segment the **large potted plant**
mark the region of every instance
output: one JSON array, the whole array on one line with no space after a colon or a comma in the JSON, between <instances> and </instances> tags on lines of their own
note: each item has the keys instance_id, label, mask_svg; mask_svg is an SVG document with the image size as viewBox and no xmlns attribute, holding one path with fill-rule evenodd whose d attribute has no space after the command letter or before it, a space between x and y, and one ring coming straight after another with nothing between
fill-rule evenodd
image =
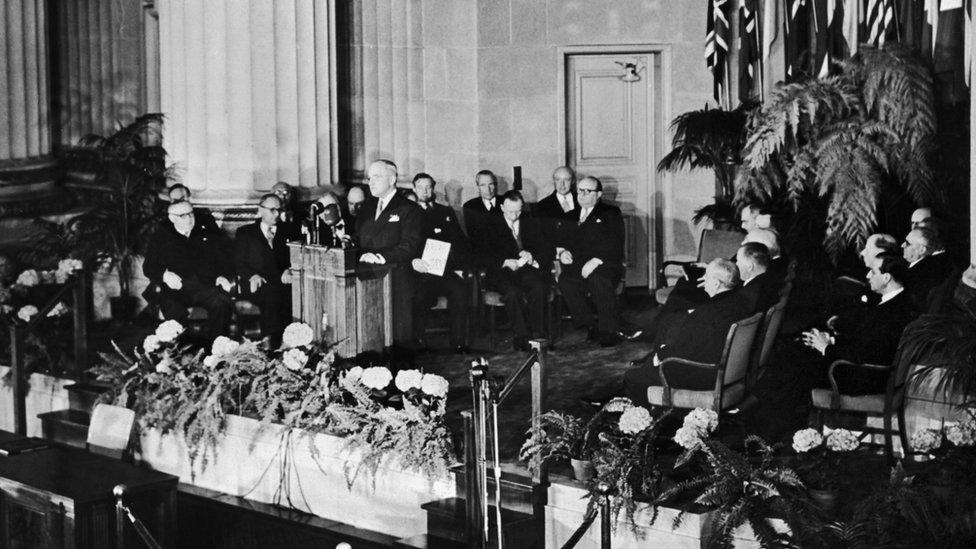
<instances>
[{"instance_id":1,"label":"large potted plant","mask_svg":"<svg viewBox=\"0 0 976 549\"><path fill-rule=\"evenodd\" d=\"M128 125L122 126L110 136L89 135L82 138L78 146L68 153L68 162L73 168L90 174L88 187L93 205L89 210L69 221L68 227L77 244L77 255L86 260L86 264L99 265L109 272L116 270L121 294L111 300L113 318L128 318L132 316L139 300L131 294L133 260L144 252L147 241L162 218L159 197L170 175L165 166L165 151L161 145L162 114L152 113L140 116Z\"/></svg>"}]
</instances>

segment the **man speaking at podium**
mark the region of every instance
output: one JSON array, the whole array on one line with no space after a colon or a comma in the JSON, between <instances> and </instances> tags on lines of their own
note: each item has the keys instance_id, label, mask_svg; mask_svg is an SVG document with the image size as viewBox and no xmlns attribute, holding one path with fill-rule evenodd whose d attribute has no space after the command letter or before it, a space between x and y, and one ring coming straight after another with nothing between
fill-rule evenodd
<instances>
[{"instance_id":1,"label":"man speaking at podium","mask_svg":"<svg viewBox=\"0 0 976 549\"><path fill-rule=\"evenodd\" d=\"M398 173L396 164L388 160L380 159L370 165L367 172L371 197L364 202L356 218L354 240L361 249L360 265L365 267L388 265L392 267L392 283L394 315L394 340L405 340L411 338L410 313L410 278L409 267L411 260L419 256L423 240L422 233L422 214L420 208L414 203L397 193L395 185Z\"/></svg>"}]
</instances>

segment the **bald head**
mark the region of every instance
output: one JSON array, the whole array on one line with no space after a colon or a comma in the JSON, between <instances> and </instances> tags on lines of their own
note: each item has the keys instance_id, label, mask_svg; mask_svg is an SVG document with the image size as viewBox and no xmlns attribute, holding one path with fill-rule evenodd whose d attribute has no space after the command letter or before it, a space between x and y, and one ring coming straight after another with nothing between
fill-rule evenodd
<instances>
[{"instance_id":1,"label":"bald head","mask_svg":"<svg viewBox=\"0 0 976 549\"><path fill-rule=\"evenodd\" d=\"M187 235L192 231L195 222L192 205L186 201L177 201L170 204L167 209L167 217L177 231L182 234Z\"/></svg>"},{"instance_id":2,"label":"bald head","mask_svg":"<svg viewBox=\"0 0 976 549\"><path fill-rule=\"evenodd\" d=\"M293 194L293 190L292 186L285 182L279 181L271 188L271 192L277 196L282 202L282 207L286 206L290 201Z\"/></svg>"},{"instance_id":3,"label":"bald head","mask_svg":"<svg viewBox=\"0 0 976 549\"><path fill-rule=\"evenodd\" d=\"M912 230L914 229L923 221L933 216L931 208L926 207L917 208L912 214L910 221Z\"/></svg>"},{"instance_id":4,"label":"bald head","mask_svg":"<svg viewBox=\"0 0 976 549\"><path fill-rule=\"evenodd\" d=\"M554 171L552 177L555 190L558 194L563 195L569 194L572 190L576 180L576 175L572 168L565 166L561 166Z\"/></svg>"},{"instance_id":5,"label":"bald head","mask_svg":"<svg viewBox=\"0 0 976 549\"><path fill-rule=\"evenodd\" d=\"M777 233L770 229L756 228L749 231L742 242L743 244L753 242L762 244L766 246L772 259L779 258L781 251Z\"/></svg>"},{"instance_id":6,"label":"bald head","mask_svg":"<svg viewBox=\"0 0 976 549\"><path fill-rule=\"evenodd\" d=\"M735 263L723 258L716 258L707 265L703 281L704 285L704 289L709 296L712 297L722 292L737 288L741 282L739 270Z\"/></svg>"},{"instance_id":7,"label":"bald head","mask_svg":"<svg viewBox=\"0 0 976 549\"><path fill-rule=\"evenodd\" d=\"M358 214L361 204L366 200L365 191L358 185L350 188L346 196L347 204L349 212L354 216Z\"/></svg>"}]
</instances>

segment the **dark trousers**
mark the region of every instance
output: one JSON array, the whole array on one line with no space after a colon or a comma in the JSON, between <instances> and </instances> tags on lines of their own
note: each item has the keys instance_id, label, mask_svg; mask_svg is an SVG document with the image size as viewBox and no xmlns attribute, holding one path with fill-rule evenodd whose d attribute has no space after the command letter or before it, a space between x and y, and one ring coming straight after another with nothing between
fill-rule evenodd
<instances>
[{"instance_id":1,"label":"dark trousers","mask_svg":"<svg viewBox=\"0 0 976 549\"><path fill-rule=\"evenodd\" d=\"M637 404L648 407L647 390L649 386L659 386L663 385L659 367L652 364L651 360L647 360L645 364L627 370L624 375L624 394ZM668 382L670 387L675 388L695 390L709 390L715 387L715 377L713 372L694 368L679 368L669 368Z\"/></svg>"},{"instance_id":2,"label":"dark trousers","mask_svg":"<svg viewBox=\"0 0 976 549\"><path fill-rule=\"evenodd\" d=\"M292 320L291 293L291 285L266 282L254 293L249 298L260 308L260 316L261 336L269 338L271 345L276 346L280 343L280 339L284 329Z\"/></svg>"},{"instance_id":3,"label":"dark trousers","mask_svg":"<svg viewBox=\"0 0 976 549\"><path fill-rule=\"evenodd\" d=\"M572 316L574 325L578 328L593 326L595 325L600 332L614 334L619 330L619 309L615 291L622 274L620 269L612 268L605 268L601 264L585 280L579 272L564 272L558 283L560 291ZM592 298L593 306L587 300L587 294ZM596 324L593 318L594 306L596 314Z\"/></svg>"},{"instance_id":4,"label":"dark trousers","mask_svg":"<svg viewBox=\"0 0 976 549\"><path fill-rule=\"evenodd\" d=\"M540 270L533 267L526 266L514 271L507 269L494 270L489 279L489 285L502 293L504 303L516 337L535 337L543 335L544 329L546 295L549 281L548 276Z\"/></svg>"},{"instance_id":5,"label":"dark trousers","mask_svg":"<svg viewBox=\"0 0 976 549\"><path fill-rule=\"evenodd\" d=\"M447 299L447 309L450 320L450 330L451 344L455 346L465 344L465 327L470 308L468 289L469 285L467 281L459 277L453 272L447 271L442 277L429 274L416 274L412 305L414 316L413 323L415 338L423 339L426 321L430 308L435 305L438 297L444 295Z\"/></svg>"},{"instance_id":6,"label":"dark trousers","mask_svg":"<svg viewBox=\"0 0 976 549\"><path fill-rule=\"evenodd\" d=\"M160 310L165 318L184 322L188 315L187 307L196 306L204 308L208 315L204 328L204 336L211 339L227 333L233 307L233 301L231 296L218 287L205 285L193 280L184 280L181 290L172 290L166 286L162 287L159 302Z\"/></svg>"}]
</instances>

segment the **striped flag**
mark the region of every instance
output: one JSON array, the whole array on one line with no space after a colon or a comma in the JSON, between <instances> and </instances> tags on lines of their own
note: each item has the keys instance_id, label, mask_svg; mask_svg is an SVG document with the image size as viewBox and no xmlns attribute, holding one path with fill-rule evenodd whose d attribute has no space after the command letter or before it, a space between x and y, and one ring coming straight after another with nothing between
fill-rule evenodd
<instances>
[{"instance_id":1,"label":"striped flag","mask_svg":"<svg viewBox=\"0 0 976 549\"><path fill-rule=\"evenodd\" d=\"M963 55L964 59L963 68L966 85L971 88L973 64L972 52L973 30L973 0L964 0L964 50Z\"/></svg>"},{"instance_id":2,"label":"striped flag","mask_svg":"<svg viewBox=\"0 0 976 549\"><path fill-rule=\"evenodd\" d=\"M865 31L864 35L866 43L877 46L882 46L885 42L886 36L890 30L894 28L894 9L893 0L864 0L864 19Z\"/></svg>"},{"instance_id":3,"label":"striped flag","mask_svg":"<svg viewBox=\"0 0 976 549\"><path fill-rule=\"evenodd\" d=\"M847 47L846 56L854 56L857 52L860 41L859 28L862 10L862 4L861 0L844 0L844 16L842 24L842 31Z\"/></svg>"},{"instance_id":4,"label":"striped flag","mask_svg":"<svg viewBox=\"0 0 976 549\"><path fill-rule=\"evenodd\" d=\"M758 0L742 0L739 15L739 97L740 101L745 102L752 98L757 72L760 68L759 31L757 22Z\"/></svg>"},{"instance_id":5,"label":"striped flag","mask_svg":"<svg viewBox=\"0 0 976 549\"><path fill-rule=\"evenodd\" d=\"M729 23L730 4L728 0L708 0L705 51L706 65L713 75L713 94L715 99L720 105L728 106L727 90L727 73L726 69L731 33Z\"/></svg>"},{"instance_id":6,"label":"striped flag","mask_svg":"<svg viewBox=\"0 0 976 549\"><path fill-rule=\"evenodd\" d=\"M930 56L934 53L939 30L940 8L940 0L924 0L924 13L925 27L923 27L923 39L921 43L921 49L924 54Z\"/></svg>"},{"instance_id":7,"label":"striped flag","mask_svg":"<svg viewBox=\"0 0 976 549\"><path fill-rule=\"evenodd\" d=\"M815 45L814 68L819 78L829 75L831 61L843 56L843 45L838 43L838 39L842 40L843 6L843 0L814 0L814 5Z\"/></svg>"},{"instance_id":8,"label":"striped flag","mask_svg":"<svg viewBox=\"0 0 976 549\"><path fill-rule=\"evenodd\" d=\"M789 81L795 79L805 72L804 68L808 65L809 47L810 43L809 24L810 20L808 0L786 0L786 12L784 20L786 76Z\"/></svg>"}]
</instances>

